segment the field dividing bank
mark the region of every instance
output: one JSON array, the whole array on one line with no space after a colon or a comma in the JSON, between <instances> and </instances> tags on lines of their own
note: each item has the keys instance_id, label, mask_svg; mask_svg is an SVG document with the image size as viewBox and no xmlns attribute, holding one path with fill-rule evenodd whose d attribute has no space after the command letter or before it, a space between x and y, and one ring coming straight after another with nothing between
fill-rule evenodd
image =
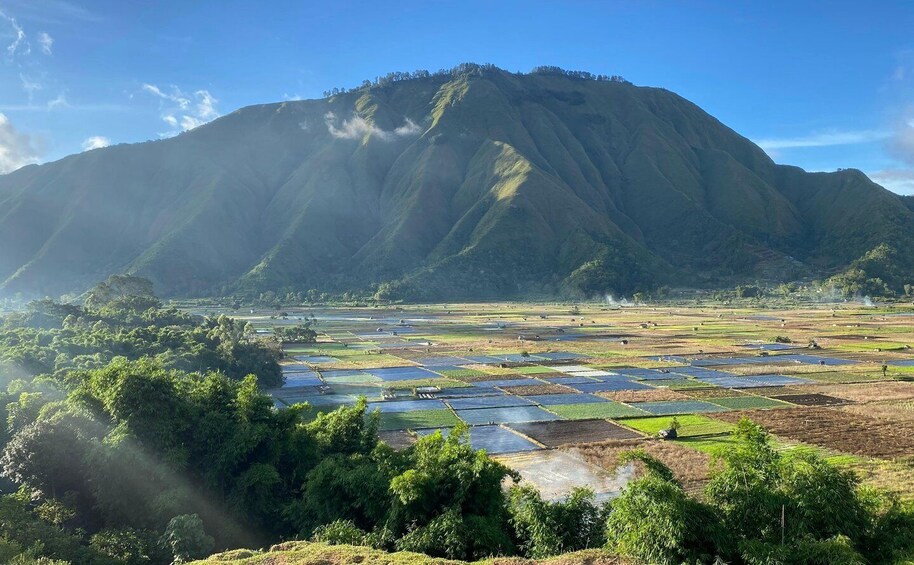
<instances>
[{"instance_id":1,"label":"field dividing bank","mask_svg":"<svg viewBox=\"0 0 914 565\"><path fill-rule=\"evenodd\" d=\"M731 445L730 432L741 417L748 417L768 428L783 449L816 449L834 462L857 471L869 484L891 484L905 498L914 497L914 481L910 479L914 446L914 307L873 310L839 305L801 310L668 306L614 308L600 304L504 303L408 306L385 308L285 308L292 320L310 319L318 335L317 343L288 345L283 365L285 384L271 392L278 408L305 401L311 406L306 418L367 397L370 411L378 410L384 441L402 447L438 429L446 431L461 423L468 426L472 445L509 459L516 454L529 464L553 450L578 450L576 457L592 465L632 446L642 446L673 461L682 458L684 482L696 488L707 478L707 463L714 453ZM278 322L267 311L245 316L263 332ZM677 440L662 442L656 436L675 421L679 426ZM693 471L704 463L704 474Z\"/></svg>"}]
</instances>

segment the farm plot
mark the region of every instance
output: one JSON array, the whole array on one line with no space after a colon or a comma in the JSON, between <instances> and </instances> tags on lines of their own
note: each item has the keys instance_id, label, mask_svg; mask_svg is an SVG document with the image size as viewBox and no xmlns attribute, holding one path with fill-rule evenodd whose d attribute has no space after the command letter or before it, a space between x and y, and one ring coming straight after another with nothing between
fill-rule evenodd
<instances>
[{"instance_id":1,"label":"farm plot","mask_svg":"<svg viewBox=\"0 0 914 565\"><path fill-rule=\"evenodd\" d=\"M447 402L454 410L471 409L494 408L503 408L521 406L532 406L534 403L524 398L512 395L502 394L494 394L496 395L473 397L465 397L448 399Z\"/></svg>"},{"instance_id":2,"label":"farm plot","mask_svg":"<svg viewBox=\"0 0 914 565\"><path fill-rule=\"evenodd\" d=\"M625 404L611 401L605 401L607 402L583 404L569 404L551 405L547 407L549 411L554 413L567 420L578 420L604 418L609 419L633 417L639 416L647 414L647 412Z\"/></svg>"},{"instance_id":3,"label":"farm plot","mask_svg":"<svg viewBox=\"0 0 914 565\"><path fill-rule=\"evenodd\" d=\"M682 438L730 433L735 428L732 424L701 415L678 415L675 420L679 423L678 436ZM655 437L661 430L669 428L674 418L670 417L651 417L647 418L636 418L625 420L624 425Z\"/></svg>"},{"instance_id":4,"label":"farm plot","mask_svg":"<svg viewBox=\"0 0 914 565\"><path fill-rule=\"evenodd\" d=\"M647 413L657 415L667 415L688 414L708 412L720 412L728 409L720 405L698 400L681 400L677 401L643 402L630 405Z\"/></svg>"},{"instance_id":5,"label":"farm plot","mask_svg":"<svg viewBox=\"0 0 914 565\"><path fill-rule=\"evenodd\" d=\"M836 406L846 404L849 402L843 399L816 393L808 394L792 394L773 396L771 398L801 406ZM743 408L760 408L758 407L744 406Z\"/></svg>"},{"instance_id":6,"label":"farm plot","mask_svg":"<svg viewBox=\"0 0 914 565\"><path fill-rule=\"evenodd\" d=\"M408 367L375 368L365 370L370 374L386 382L431 379L436 379L442 376L421 367Z\"/></svg>"},{"instance_id":7,"label":"farm plot","mask_svg":"<svg viewBox=\"0 0 914 565\"><path fill-rule=\"evenodd\" d=\"M606 399L627 403L680 400L691 398L682 392L664 388L658 388L656 389L630 390L618 391L606 391L595 393Z\"/></svg>"},{"instance_id":8,"label":"farm plot","mask_svg":"<svg viewBox=\"0 0 914 565\"><path fill-rule=\"evenodd\" d=\"M379 439L385 443L396 449L404 449L411 446L415 441L415 436L404 430L394 430L392 431L383 431L379 432Z\"/></svg>"},{"instance_id":9,"label":"farm plot","mask_svg":"<svg viewBox=\"0 0 914 565\"><path fill-rule=\"evenodd\" d=\"M823 394L851 401L863 403L878 401L905 400L914 399L914 382L899 382L880 382L861 384L827 385L822 384L796 387L797 392Z\"/></svg>"},{"instance_id":10,"label":"farm plot","mask_svg":"<svg viewBox=\"0 0 914 565\"><path fill-rule=\"evenodd\" d=\"M658 459L670 468L674 475L683 485L686 491L693 494L699 494L707 483L710 475L710 454L685 447L678 442L640 439L631 440L614 440L598 443L565 447L566 450L601 468L612 471L618 468L618 460L622 453L636 449L642 449L648 454Z\"/></svg>"},{"instance_id":11,"label":"farm plot","mask_svg":"<svg viewBox=\"0 0 914 565\"><path fill-rule=\"evenodd\" d=\"M451 427L459 423L458 419L451 410L445 409L437 410L420 410L407 412L385 413L381 413L380 424L380 430L404 430L409 429L416 430L430 428L442 428Z\"/></svg>"},{"instance_id":12,"label":"farm plot","mask_svg":"<svg viewBox=\"0 0 914 565\"><path fill-rule=\"evenodd\" d=\"M531 406L500 407L496 408L461 409L455 411L460 419L470 425L491 424L499 424L553 420L560 419L556 415L546 411L539 407Z\"/></svg>"},{"instance_id":13,"label":"farm plot","mask_svg":"<svg viewBox=\"0 0 914 565\"><path fill-rule=\"evenodd\" d=\"M474 426L469 429L469 437L470 445L475 449L483 449L490 454L498 454L513 453L540 450L540 446L526 438L503 427L495 425L485 425L483 426ZM440 430L427 429L416 431L421 437ZM450 429L442 429L442 434L446 435L450 433Z\"/></svg>"},{"instance_id":14,"label":"farm plot","mask_svg":"<svg viewBox=\"0 0 914 565\"><path fill-rule=\"evenodd\" d=\"M573 388L566 386L548 383L536 384L510 386L502 386L501 389L508 393L523 396L549 395L560 394L571 394L576 392Z\"/></svg>"},{"instance_id":15,"label":"farm plot","mask_svg":"<svg viewBox=\"0 0 914 565\"><path fill-rule=\"evenodd\" d=\"M914 423L896 422L820 407L800 407L780 410L756 410L726 412L715 417L734 423L746 416L776 435L846 453L888 459L914 455Z\"/></svg>"},{"instance_id":16,"label":"farm plot","mask_svg":"<svg viewBox=\"0 0 914 565\"><path fill-rule=\"evenodd\" d=\"M568 385L581 392L591 393L602 392L642 390L651 390L650 386L637 382L623 378L614 378L616 379L587 383L577 383Z\"/></svg>"},{"instance_id":17,"label":"farm plot","mask_svg":"<svg viewBox=\"0 0 914 565\"><path fill-rule=\"evenodd\" d=\"M596 395L581 393L574 394L553 394L529 396L524 398L543 406L550 406L572 404L584 404L606 402L611 401Z\"/></svg>"},{"instance_id":18,"label":"farm plot","mask_svg":"<svg viewBox=\"0 0 914 565\"><path fill-rule=\"evenodd\" d=\"M841 407L842 410L853 413L888 420L914 422L914 401L907 400L905 401L897 401L882 403L854 404L848 404Z\"/></svg>"},{"instance_id":19,"label":"farm plot","mask_svg":"<svg viewBox=\"0 0 914 565\"><path fill-rule=\"evenodd\" d=\"M393 400L377 402L371 402L367 404L367 411L370 412L374 410L378 410L382 413L394 413L424 410L434 410L447 409L442 400L432 399L410 399L408 400Z\"/></svg>"},{"instance_id":20,"label":"farm plot","mask_svg":"<svg viewBox=\"0 0 914 565\"><path fill-rule=\"evenodd\" d=\"M568 444L578 444L598 442L609 440L618 440L642 438L641 434L628 429L603 419L569 421L563 420L545 422L509 424L510 428L523 434L548 447L555 447Z\"/></svg>"},{"instance_id":21,"label":"farm plot","mask_svg":"<svg viewBox=\"0 0 914 565\"><path fill-rule=\"evenodd\" d=\"M778 399L752 395L743 395L741 396L725 397L709 399L709 402L732 410L762 409L779 408L789 407L791 405L784 401L789 401L789 397L777 397Z\"/></svg>"},{"instance_id":22,"label":"farm plot","mask_svg":"<svg viewBox=\"0 0 914 565\"><path fill-rule=\"evenodd\" d=\"M587 461L572 451L541 450L496 457L500 462L519 473L521 477L521 483L530 485L537 489L546 500L560 500L568 497L576 487L586 486L593 491L598 502L607 500L618 494L625 485L633 476L634 467L630 464L619 468L606 469Z\"/></svg>"}]
</instances>

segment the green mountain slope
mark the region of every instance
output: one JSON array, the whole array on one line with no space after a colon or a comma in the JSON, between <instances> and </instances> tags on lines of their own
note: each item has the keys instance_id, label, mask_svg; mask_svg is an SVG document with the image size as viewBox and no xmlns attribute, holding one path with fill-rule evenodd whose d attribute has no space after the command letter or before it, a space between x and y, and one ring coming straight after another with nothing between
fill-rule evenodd
<instances>
[{"instance_id":1,"label":"green mountain slope","mask_svg":"<svg viewBox=\"0 0 914 565\"><path fill-rule=\"evenodd\" d=\"M0 292L41 295L79 290L115 271L149 276L166 295L188 295L235 291L368 289L382 283L386 295L431 299L503 297L533 292L625 293L653 282L687 284L776 273L782 277L840 269L882 243L901 249L914 243L914 213L906 202L854 171L812 174L773 163L763 151L689 102L668 91L613 81L584 80L554 72L523 75L467 65L456 71L351 91L324 99L247 107L173 139L96 150L0 176Z\"/></svg>"}]
</instances>

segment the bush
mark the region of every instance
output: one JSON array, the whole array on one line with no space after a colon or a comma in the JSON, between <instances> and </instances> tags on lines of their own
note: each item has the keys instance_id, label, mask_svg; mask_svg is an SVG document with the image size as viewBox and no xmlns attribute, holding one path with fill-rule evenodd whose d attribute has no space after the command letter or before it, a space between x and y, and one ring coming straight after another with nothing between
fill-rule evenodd
<instances>
[{"instance_id":1,"label":"bush","mask_svg":"<svg viewBox=\"0 0 914 565\"><path fill-rule=\"evenodd\" d=\"M365 541L368 536L367 532L358 528L351 520L338 520L331 523L316 528L312 537L312 541L323 542L332 545L365 545Z\"/></svg>"}]
</instances>

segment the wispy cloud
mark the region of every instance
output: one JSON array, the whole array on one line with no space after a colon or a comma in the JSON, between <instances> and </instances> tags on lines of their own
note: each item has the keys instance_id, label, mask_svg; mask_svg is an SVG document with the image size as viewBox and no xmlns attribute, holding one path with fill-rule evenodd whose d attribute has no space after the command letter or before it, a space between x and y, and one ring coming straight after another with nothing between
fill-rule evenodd
<instances>
[{"instance_id":1,"label":"wispy cloud","mask_svg":"<svg viewBox=\"0 0 914 565\"><path fill-rule=\"evenodd\" d=\"M421 133L421 128L407 117L405 123L391 131L384 130L366 120L360 116L356 115L349 119L343 121L341 125L337 125L338 120L334 112L328 112L324 118L329 133L334 137L341 139L362 139L372 136L384 141L391 141L399 137L413 136Z\"/></svg>"},{"instance_id":2,"label":"wispy cloud","mask_svg":"<svg viewBox=\"0 0 914 565\"><path fill-rule=\"evenodd\" d=\"M67 0L5 0L4 4L9 7L24 20L31 22L52 25L61 25L75 23L89 23L102 21L102 17L98 14L92 12L81 5Z\"/></svg>"},{"instance_id":3,"label":"wispy cloud","mask_svg":"<svg viewBox=\"0 0 914 565\"><path fill-rule=\"evenodd\" d=\"M894 192L901 194L914 195L914 169L906 169L901 168L897 169L889 169L872 172L868 175L873 181Z\"/></svg>"},{"instance_id":4,"label":"wispy cloud","mask_svg":"<svg viewBox=\"0 0 914 565\"><path fill-rule=\"evenodd\" d=\"M20 74L20 79L22 88L26 93L30 102L31 102L36 92L42 90L43 86L39 80L21 73Z\"/></svg>"},{"instance_id":5,"label":"wispy cloud","mask_svg":"<svg viewBox=\"0 0 914 565\"><path fill-rule=\"evenodd\" d=\"M110 146L111 142L109 138L102 136L93 136L88 138L82 143L82 147L83 151L89 151L106 147Z\"/></svg>"},{"instance_id":6,"label":"wispy cloud","mask_svg":"<svg viewBox=\"0 0 914 565\"><path fill-rule=\"evenodd\" d=\"M15 18L9 15L0 8L0 23L2 26L0 33L0 37L8 42L6 47L7 57L12 58L19 54L29 54L30 48L25 32L22 27Z\"/></svg>"},{"instance_id":7,"label":"wispy cloud","mask_svg":"<svg viewBox=\"0 0 914 565\"><path fill-rule=\"evenodd\" d=\"M886 139L891 136L891 132L882 130L860 130L856 131L829 131L800 137L780 138L766 138L754 140L756 144L766 151L796 148L823 147L860 144L874 142Z\"/></svg>"},{"instance_id":8,"label":"wispy cloud","mask_svg":"<svg viewBox=\"0 0 914 565\"><path fill-rule=\"evenodd\" d=\"M5 174L27 165L39 162L44 153L43 145L39 139L19 131L10 121L5 114L0 113L0 174Z\"/></svg>"},{"instance_id":9,"label":"wispy cloud","mask_svg":"<svg viewBox=\"0 0 914 565\"><path fill-rule=\"evenodd\" d=\"M177 87L172 85L167 91L153 84L143 83L142 90L155 96L163 102L162 111L162 118L171 130L160 135L168 136L193 129L221 116L217 107L218 101L208 90L198 90L191 94L186 94Z\"/></svg>"},{"instance_id":10,"label":"wispy cloud","mask_svg":"<svg viewBox=\"0 0 914 565\"><path fill-rule=\"evenodd\" d=\"M40 48L42 52L46 55L51 56L54 40L48 33L44 32L40 32L37 36L37 40Z\"/></svg>"}]
</instances>

